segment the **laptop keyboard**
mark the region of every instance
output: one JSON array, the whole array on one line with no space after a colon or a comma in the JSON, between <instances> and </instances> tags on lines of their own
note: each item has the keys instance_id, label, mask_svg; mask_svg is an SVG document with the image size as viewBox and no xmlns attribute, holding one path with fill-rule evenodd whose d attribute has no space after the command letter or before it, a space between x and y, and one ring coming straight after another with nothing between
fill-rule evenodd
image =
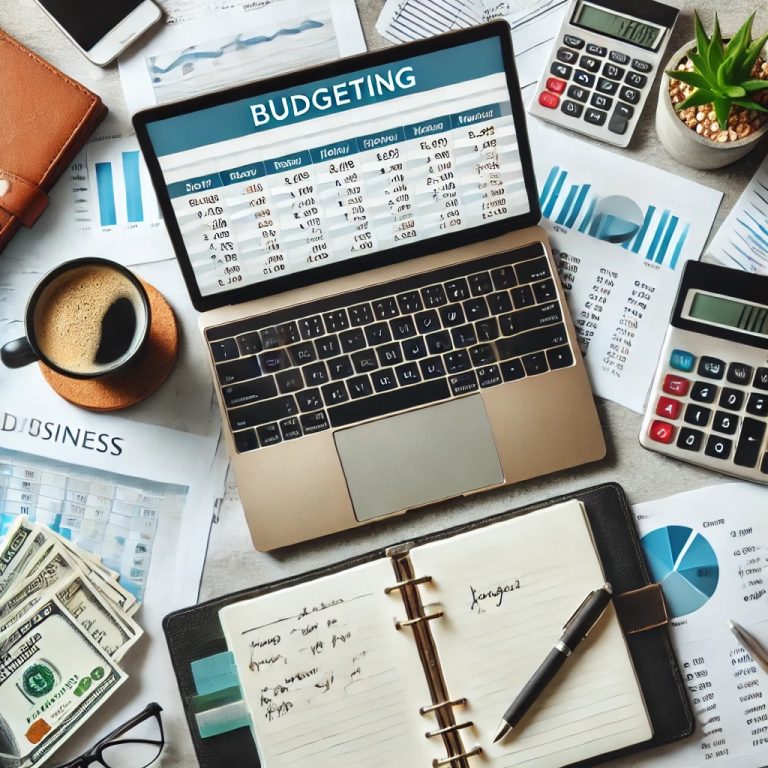
<instances>
[{"instance_id":1,"label":"laptop keyboard","mask_svg":"<svg viewBox=\"0 0 768 768\"><path fill-rule=\"evenodd\" d=\"M540 243L480 259L206 329L206 335L238 453L255 450L328 429L342 427L573 365L573 357L549 262Z\"/></svg>"}]
</instances>

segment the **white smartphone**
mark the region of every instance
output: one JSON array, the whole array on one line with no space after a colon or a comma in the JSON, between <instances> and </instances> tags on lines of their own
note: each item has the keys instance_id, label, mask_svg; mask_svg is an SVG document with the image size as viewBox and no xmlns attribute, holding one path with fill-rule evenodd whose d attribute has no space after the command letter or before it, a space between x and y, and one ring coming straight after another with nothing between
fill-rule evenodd
<instances>
[{"instance_id":1,"label":"white smartphone","mask_svg":"<svg viewBox=\"0 0 768 768\"><path fill-rule=\"evenodd\" d=\"M110 63L142 33L161 18L161 9L151 0L59 0L35 0L84 55L95 64L104 66Z\"/></svg>"}]
</instances>

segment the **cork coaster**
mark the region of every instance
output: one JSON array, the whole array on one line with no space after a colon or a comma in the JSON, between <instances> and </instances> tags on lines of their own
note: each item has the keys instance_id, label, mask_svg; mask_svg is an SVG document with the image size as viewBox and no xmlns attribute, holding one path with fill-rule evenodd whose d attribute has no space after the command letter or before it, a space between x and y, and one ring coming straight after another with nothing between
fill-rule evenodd
<instances>
[{"instance_id":1,"label":"cork coaster","mask_svg":"<svg viewBox=\"0 0 768 768\"><path fill-rule=\"evenodd\" d=\"M151 327L144 358L139 364L128 372L103 379L75 379L64 376L39 363L41 370L46 381L61 397L76 405L93 411L108 412L127 408L144 400L156 391L170 375L178 353L179 339L177 323L172 309L161 293L155 288L142 280L142 284L147 292L151 310Z\"/></svg>"}]
</instances>

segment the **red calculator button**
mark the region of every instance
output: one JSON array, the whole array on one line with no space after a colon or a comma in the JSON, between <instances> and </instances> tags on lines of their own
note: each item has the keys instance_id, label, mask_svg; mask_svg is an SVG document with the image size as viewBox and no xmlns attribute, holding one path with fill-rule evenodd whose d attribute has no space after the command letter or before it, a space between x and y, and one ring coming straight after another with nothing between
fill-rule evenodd
<instances>
[{"instance_id":1,"label":"red calculator button","mask_svg":"<svg viewBox=\"0 0 768 768\"><path fill-rule=\"evenodd\" d=\"M556 94L560 94L564 92L566 86L566 82L557 78L551 77L546 80L546 89L551 92Z\"/></svg>"},{"instance_id":2,"label":"red calculator button","mask_svg":"<svg viewBox=\"0 0 768 768\"><path fill-rule=\"evenodd\" d=\"M674 426L666 422L659 420L654 420L651 425L649 432L649 436L653 440L661 443L668 444L672 442L674 436L675 430Z\"/></svg>"},{"instance_id":3,"label":"red calculator button","mask_svg":"<svg viewBox=\"0 0 768 768\"><path fill-rule=\"evenodd\" d=\"M687 394L690 386L690 382L688 379L672 374L667 374L664 380L663 387L663 391L668 394L683 396Z\"/></svg>"},{"instance_id":4,"label":"red calculator button","mask_svg":"<svg viewBox=\"0 0 768 768\"><path fill-rule=\"evenodd\" d=\"M547 91L543 91L539 96L539 103L543 106L552 109L556 109L559 104L560 100L559 96L553 93Z\"/></svg>"},{"instance_id":5,"label":"red calculator button","mask_svg":"<svg viewBox=\"0 0 768 768\"><path fill-rule=\"evenodd\" d=\"M677 419L681 408L681 402L672 398L661 396L658 401L656 408L656 415L662 416L673 420Z\"/></svg>"}]
</instances>

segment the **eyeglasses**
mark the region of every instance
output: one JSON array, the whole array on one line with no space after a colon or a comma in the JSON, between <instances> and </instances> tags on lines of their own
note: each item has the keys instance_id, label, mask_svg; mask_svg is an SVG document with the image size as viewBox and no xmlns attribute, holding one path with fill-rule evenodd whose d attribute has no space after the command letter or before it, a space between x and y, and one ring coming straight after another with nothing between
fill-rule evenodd
<instances>
[{"instance_id":1,"label":"eyeglasses","mask_svg":"<svg viewBox=\"0 0 768 768\"><path fill-rule=\"evenodd\" d=\"M87 768L92 765L102 766L106 768L146 768L158 758L164 746L164 736L160 713L163 707L154 702L147 705L145 709L102 739L81 756L51 768Z\"/></svg>"}]
</instances>

